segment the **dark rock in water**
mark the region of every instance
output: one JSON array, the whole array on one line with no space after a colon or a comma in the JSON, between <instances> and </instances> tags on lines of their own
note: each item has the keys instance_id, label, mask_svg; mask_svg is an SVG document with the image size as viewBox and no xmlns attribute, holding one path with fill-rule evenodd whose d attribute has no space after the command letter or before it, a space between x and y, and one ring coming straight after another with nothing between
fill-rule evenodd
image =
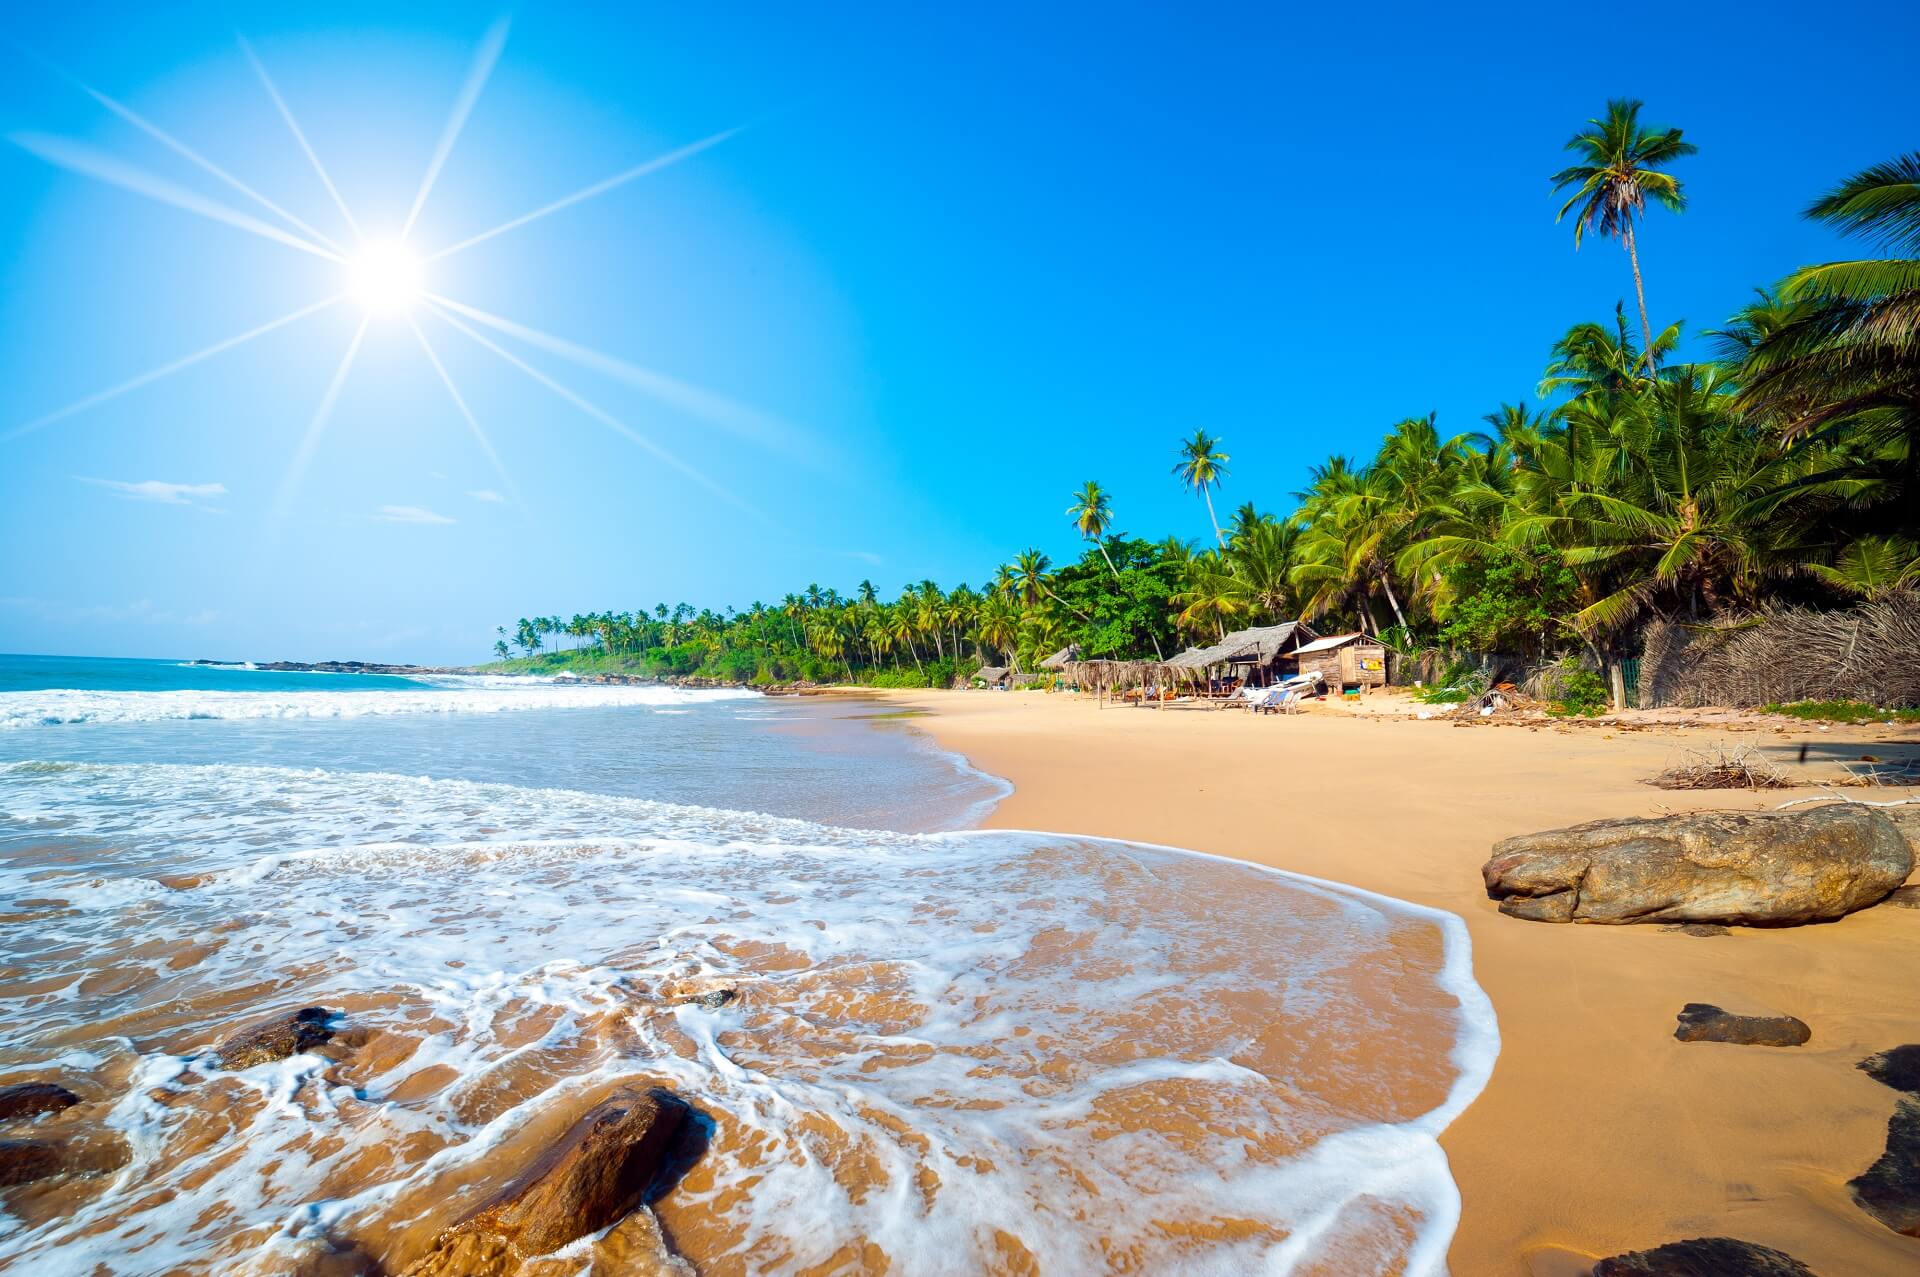
<instances>
[{"instance_id":1,"label":"dark rock in water","mask_svg":"<svg viewBox=\"0 0 1920 1277\"><path fill-rule=\"evenodd\" d=\"M1673 1036L1681 1042L1720 1042L1751 1045L1784 1046L1801 1046L1811 1038L1810 1027L1793 1016L1737 1016L1710 1004L1688 1003L1678 1015L1678 1025Z\"/></svg>"},{"instance_id":2,"label":"dark rock in water","mask_svg":"<svg viewBox=\"0 0 1920 1277\"><path fill-rule=\"evenodd\" d=\"M556 1145L486 1205L437 1237L433 1251L406 1269L402 1277L482 1277L512 1273L526 1257L544 1254L617 1223L641 1205L643 1196L670 1157L687 1116L688 1107L667 1092L618 1092L578 1121ZM661 1242L660 1271L675 1271L676 1265Z\"/></svg>"},{"instance_id":3,"label":"dark rock in water","mask_svg":"<svg viewBox=\"0 0 1920 1277\"><path fill-rule=\"evenodd\" d=\"M1716 924L1686 923L1684 924L1670 924L1663 927L1661 931L1684 934L1696 937L1715 937L1731 935L1731 930L1727 926Z\"/></svg>"},{"instance_id":4,"label":"dark rock in water","mask_svg":"<svg viewBox=\"0 0 1920 1277\"><path fill-rule=\"evenodd\" d=\"M65 1160L58 1145L41 1141L5 1140L0 1142L0 1186L20 1185L51 1177L66 1169Z\"/></svg>"},{"instance_id":5,"label":"dark rock in water","mask_svg":"<svg viewBox=\"0 0 1920 1277\"><path fill-rule=\"evenodd\" d=\"M1856 1203L1890 1229L1909 1236L1920 1237L1920 1101L1901 1099L1888 1125L1886 1151L1870 1168L1848 1183Z\"/></svg>"},{"instance_id":6,"label":"dark rock in water","mask_svg":"<svg viewBox=\"0 0 1920 1277\"><path fill-rule=\"evenodd\" d=\"M670 1005L695 1005L708 1009L717 1009L726 1005L738 995L736 986L726 985L719 985L702 989L693 989L672 993L668 1000Z\"/></svg>"},{"instance_id":7,"label":"dark rock in water","mask_svg":"<svg viewBox=\"0 0 1920 1277\"><path fill-rule=\"evenodd\" d=\"M1879 1082L1896 1090L1920 1095L1920 1044L1909 1044L1895 1047L1862 1060L1857 1066Z\"/></svg>"},{"instance_id":8,"label":"dark rock in water","mask_svg":"<svg viewBox=\"0 0 1920 1277\"><path fill-rule=\"evenodd\" d=\"M1913 871L1914 851L1898 828L1880 812L1850 803L1789 812L1699 812L1661 818L1604 820L1500 841L1482 871L1486 891L1507 915L1535 921L1608 923L1677 922L1783 925L1834 919L1887 897Z\"/></svg>"},{"instance_id":9,"label":"dark rock in water","mask_svg":"<svg viewBox=\"0 0 1920 1277\"><path fill-rule=\"evenodd\" d=\"M60 1111L80 1102L80 1097L64 1087L49 1083L35 1082L0 1086L0 1120Z\"/></svg>"},{"instance_id":10,"label":"dark rock in water","mask_svg":"<svg viewBox=\"0 0 1920 1277\"><path fill-rule=\"evenodd\" d=\"M220 1067L233 1070L243 1069L304 1053L331 1040L334 1032L325 1025L331 1013L322 1007L307 1007L243 1029L220 1044L215 1051Z\"/></svg>"},{"instance_id":11,"label":"dark rock in water","mask_svg":"<svg viewBox=\"0 0 1920 1277\"><path fill-rule=\"evenodd\" d=\"M1601 1260L1592 1270L1593 1277L1817 1277L1807 1266L1777 1250L1729 1238L1701 1238L1672 1243L1651 1249Z\"/></svg>"}]
</instances>

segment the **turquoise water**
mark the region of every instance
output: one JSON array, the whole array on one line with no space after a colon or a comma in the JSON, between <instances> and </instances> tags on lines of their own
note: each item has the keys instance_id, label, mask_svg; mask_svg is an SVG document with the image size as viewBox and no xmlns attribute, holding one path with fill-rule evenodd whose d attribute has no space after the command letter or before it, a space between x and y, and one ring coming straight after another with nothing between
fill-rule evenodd
<instances>
[{"instance_id":1,"label":"turquoise water","mask_svg":"<svg viewBox=\"0 0 1920 1277\"><path fill-rule=\"evenodd\" d=\"M387 675L296 673L250 670L239 665L195 666L190 661L170 659L102 658L8 654L0 653L0 692L64 689L122 691L163 691L180 690L273 692L332 691L351 689L376 690L431 686L413 679Z\"/></svg>"}]
</instances>

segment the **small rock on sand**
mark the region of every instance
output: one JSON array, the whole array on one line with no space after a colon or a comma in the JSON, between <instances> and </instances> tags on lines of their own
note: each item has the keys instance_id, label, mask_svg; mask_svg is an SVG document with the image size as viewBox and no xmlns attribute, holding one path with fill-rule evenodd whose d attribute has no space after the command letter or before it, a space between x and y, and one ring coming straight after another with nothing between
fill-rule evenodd
<instances>
[{"instance_id":1,"label":"small rock on sand","mask_svg":"<svg viewBox=\"0 0 1920 1277\"><path fill-rule=\"evenodd\" d=\"M1920 1101L1902 1098L1889 1122L1885 1152L1873 1165L1848 1183L1856 1203L1887 1227L1906 1236L1920 1237Z\"/></svg>"},{"instance_id":2,"label":"small rock on sand","mask_svg":"<svg viewBox=\"0 0 1920 1277\"><path fill-rule=\"evenodd\" d=\"M66 1088L53 1083L31 1082L0 1087L0 1120L29 1116L62 1110L80 1102L80 1097Z\"/></svg>"},{"instance_id":3,"label":"small rock on sand","mask_svg":"<svg viewBox=\"0 0 1920 1277\"><path fill-rule=\"evenodd\" d=\"M305 1053L331 1040L334 1032L325 1025L331 1013L322 1007L306 1007L245 1028L222 1042L214 1051L222 1069L239 1070Z\"/></svg>"},{"instance_id":4,"label":"small rock on sand","mask_svg":"<svg viewBox=\"0 0 1920 1277\"><path fill-rule=\"evenodd\" d=\"M1806 1023L1793 1016L1745 1016L1731 1014L1712 1004L1689 1003L1678 1014L1675 1038L1683 1042L1719 1042L1750 1045L1801 1046L1811 1038L1810 1028Z\"/></svg>"},{"instance_id":5,"label":"small rock on sand","mask_svg":"<svg viewBox=\"0 0 1920 1277\"><path fill-rule=\"evenodd\" d=\"M1777 1250L1738 1240L1723 1237L1690 1239L1602 1260L1592 1268L1593 1277L1817 1277L1807 1266Z\"/></svg>"}]
</instances>

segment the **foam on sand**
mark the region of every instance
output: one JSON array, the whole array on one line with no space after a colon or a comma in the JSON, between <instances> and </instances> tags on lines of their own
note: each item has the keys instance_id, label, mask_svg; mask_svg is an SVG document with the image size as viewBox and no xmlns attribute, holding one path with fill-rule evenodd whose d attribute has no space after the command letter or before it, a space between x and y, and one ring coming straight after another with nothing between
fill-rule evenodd
<instances>
[{"instance_id":1,"label":"foam on sand","mask_svg":"<svg viewBox=\"0 0 1920 1277\"><path fill-rule=\"evenodd\" d=\"M913 1273L973 1273L1037 1256L1045 1272L1441 1272L1459 1204L1436 1136L1485 1081L1498 1041L1457 918L1334 885L1168 848L1038 833L894 834L591 794L398 776L250 767L25 763L0 766L0 890L38 917L0 937L7 995L15 1063L70 1069L134 1150L127 1168L0 1234L0 1261L120 1272L277 1272L323 1249L355 1246L395 1268L601 1096L621 1084L670 1085L713 1119L710 1148L656 1209L674 1240L704 1271L786 1272L861 1253ZM313 1002L341 1009L363 1040L337 1064L313 1055L234 1074L211 1073L201 1055L234 1021ZM721 983L739 991L725 1006L670 1005L672 991ZM582 1271L615 1272L610 1237L584 1247Z\"/></svg>"}]
</instances>

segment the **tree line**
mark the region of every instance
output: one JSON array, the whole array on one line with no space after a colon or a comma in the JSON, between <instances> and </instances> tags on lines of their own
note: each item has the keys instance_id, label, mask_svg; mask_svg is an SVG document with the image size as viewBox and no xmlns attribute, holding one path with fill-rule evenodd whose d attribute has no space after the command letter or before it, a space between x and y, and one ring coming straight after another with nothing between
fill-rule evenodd
<instances>
[{"instance_id":1,"label":"tree line","mask_svg":"<svg viewBox=\"0 0 1920 1277\"><path fill-rule=\"evenodd\" d=\"M1437 646L1549 660L1570 653L1607 672L1636 649L1640 628L1654 616L1700 621L1778 601L1832 607L1920 586L1920 151L1849 176L1805 211L1865 249L1861 257L1806 266L1768 287L1714 331L1705 360L1676 361L1681 326L1651 327L1637 248L1650 205L1681 213L1687 194L1670 167L1696 151L1678 129L1643 125L1640 102L1618 101L1568 141L1575 162L1552 175L1578 243L1590 234L1620 242L1629 263L1636 310L1576 324L1551 345L1533 403L1500 404L1469 429L1448 434L1431 413L1394 424L1371 459L1334 456L1315 466L1285 514L1244 502L1221 524L1214 502L1232 476L1223 441L1201 430L1180 443L1172 475L1205 503L1212 543L1115 535L1113 500L1097 481L1084 483L1064 512L1088 547L1077 561L1057 566L1037 548L1017 554L978 589L922 581L885 600L867 580L849 597L815 584L773 603L720 613L664 604L639 612L523 619L494 645L501 658L573 639L561 663L608 661L646 672L762 681L800 677L942 686L984 660L1030 669L1049 652L1075 643L1087 657L1162 657L1240 626L1303 617L1321 630L1360 629L1404 649Z\"/></svg>"}]
</instances>

